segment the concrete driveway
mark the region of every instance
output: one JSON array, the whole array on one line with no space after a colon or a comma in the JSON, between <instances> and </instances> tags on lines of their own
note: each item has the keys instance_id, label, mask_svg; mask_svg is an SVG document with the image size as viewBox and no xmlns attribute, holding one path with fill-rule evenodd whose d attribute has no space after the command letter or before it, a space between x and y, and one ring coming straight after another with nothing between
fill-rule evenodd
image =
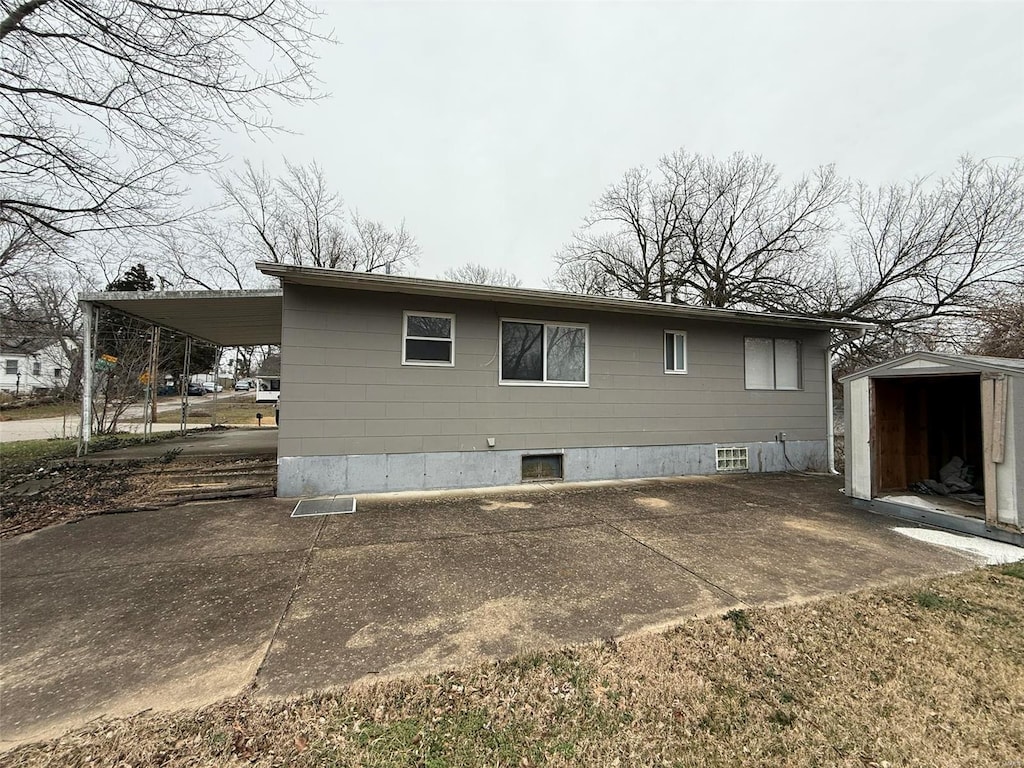
<instances>
[{"instance_id":1,"label":"concrete driveway","mask_svg":"<svg viewBox=\"0 0 1024 768\"><path fill-rule=\"evenodd\" d=\"M423 673L524 651L619 636L734 607L790 601L972 567L966 556L894 534L889 520L853 509L839 491L839 479L752 475L568 486L530 486L499 493L361 498L356 515L291 519L289 501L264 500L183 506L158 512L103 516L26 535L0 544L2 597L0 741L5 745L50 736L102 716L203 705L250 688L258 696L278 697L383 677Z\"/></svg>"}]
</instances>

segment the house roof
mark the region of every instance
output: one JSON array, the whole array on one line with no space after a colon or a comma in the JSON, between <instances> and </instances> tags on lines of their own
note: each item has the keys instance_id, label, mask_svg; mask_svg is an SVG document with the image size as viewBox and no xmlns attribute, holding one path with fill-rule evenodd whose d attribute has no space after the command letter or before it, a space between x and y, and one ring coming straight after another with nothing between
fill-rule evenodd
<instances>
[{"instance_id":1,"label":"house roof","mask_svg":"<svg viewBox=\"0 0 1024 768\"><path fill-rule=\"evenodd\" d=\"M81 300L115 309L155 325L176 330L220 346L244 346L262 344L281 344L282 294L280 290L247 290L205 291L101 292L82 294Z\"/></svg>"},{"instance_id":2,"label":"house roof","mask_svg":"<svg viewBox=\"0 0 1024 768\"><path fill-rule=\"evenodd\" d=\"M0 354L7 355L23 355L30 356L58 343L51 338L27 337L9 337L6 341L0 342Z\"/></svg>"},{"instance_id":3,"label":"house roof","mask_svg":"<svg viewBox=\"0 0 1024 768\"><path fill-rule=\"evenodd\" d=\"M1020 359L967 355L960 355L929 352L915 352L896 359L884 362L858 371L841 378L842 383L867 376L876 378L921 375L975 373L988 371L1015 374L1024 374L1024 360Z\"/></svg>"},{"instance_id":4,"label":"house roof","mask_svg":"<svg viewBox=\"0 0 1024 768\"><path fill-rule=\"evenodd\" d=\"M265 274L279 279L284 283L374 292L393 293L574 309L621 313L625 314L669 316L686 319L701 319L820 329L836 328L860 332L872 326L866 323L816 318L800 315L698 307L656 301L579 295L559 291L501 287L419 278L374 274L264 262L257 262L256 267Z\"/></svg>"},{"instance_id":5,"label":"house roof","mask_svg":"<svg viewBox=\"0 0 1024 768\"><path fill-rule=\"evenodd\" d=\"M0 354L7 355L31 355L37 353L48 344L40 340L28 339L20 339L22 340L0 342Z\"/></svg>"},{"instance_id":6,"label":"house roof","mask_svg":"<svg viewBox=\"0 0 1024 768\"><path fill-rule=\"evenodd\" d=\"M662 302L578 295L555 291L501 287L259 262L256 266L260 271L285 283L366 291L457 298L502 303L681 318L726 321L825 330L831 328L860 331L871 326L865 323L815 318L798 315L696 307ZM182 332L220 346L242 346L260 344L281 344L282 290L228 290L221 291L99 292L83 294L81 300L118 310L148 323Z\"/></svg>"}]
</instances>

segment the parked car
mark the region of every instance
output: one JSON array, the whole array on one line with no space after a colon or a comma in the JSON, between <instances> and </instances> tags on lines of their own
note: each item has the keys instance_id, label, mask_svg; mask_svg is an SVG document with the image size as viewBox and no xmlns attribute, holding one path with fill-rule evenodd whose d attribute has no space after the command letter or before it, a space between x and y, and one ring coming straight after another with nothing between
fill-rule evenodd
<instances>
[{"instance_id":1,"label":"parked car","mask_svg":"<svg viewBox=\"0 0 1024 768\"><path fill-rule=\"evenodd\" d=\"M218 393L223 391L223 386L219 384L212 382L204 382L202 385L206 392L209 393L218 392Z\"/></svg>"},{"instance_id":2,"label":"parked car","mask_svg":"<svg viewBox=\"0 0 1024 768\"><path fill-rule=\"evenodd\" d=\"M235 391L249 391L251 388L251 382L247 380L241 380L236 382L234 386Z\"/></svg>"},{"instance_id":3,"label":"parked car","mask_svg":"<svg viewBox=\"0 0 1024 768\"><path fill-rule=\"evenodd\" d=\"M206 394L206 391L202 384L191 382L187 386L187 394L190 396L202 396Z\"/></svg>"},{"instance_id":4,"label":"parked car","mask_svg":"<svg viewBox=\"0 0 1024 768\"><path fill-rule=\"evenodd\" d=\"M172 384L165 384L167 385L160 386L157 390L157 396L169 396L177 394L177 388Z\"/></svg>"}]
</instances>

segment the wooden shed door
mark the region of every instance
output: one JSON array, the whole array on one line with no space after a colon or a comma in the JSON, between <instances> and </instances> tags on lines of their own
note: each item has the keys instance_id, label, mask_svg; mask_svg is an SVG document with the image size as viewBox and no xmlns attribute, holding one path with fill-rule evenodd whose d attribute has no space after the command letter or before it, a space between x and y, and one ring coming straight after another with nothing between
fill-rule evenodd
<instances>
[{"instance_id":1,"label":"wooden shed door","mask_svg":"<svg viewBox=\"0 0 1024 768\"><path fill-rule=\"evenodd\" d=\"M906 488L907 483L906 447L906 392L902 381L897 379L873 379L871 383L872 461L872 497L887 490Z\"/></svg>"}]
</instances>

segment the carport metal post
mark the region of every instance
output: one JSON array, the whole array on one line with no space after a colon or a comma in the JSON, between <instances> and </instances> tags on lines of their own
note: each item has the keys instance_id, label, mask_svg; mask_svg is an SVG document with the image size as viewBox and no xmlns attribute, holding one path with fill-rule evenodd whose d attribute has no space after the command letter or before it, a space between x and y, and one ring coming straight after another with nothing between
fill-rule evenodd
<instances>
[{"instance_id":1,"label":"carport metal post","mask_svg":"<svg viewBox=\"0 0 1024 768\"><path fill-rule=\"evenodd\" d=\"M191 347L192 337L186 334L185 338L182 381L182 398L180 428L180 433L184 436L187 432L188 416L187 416L189 400L188 399L188 388L190 381L190 367Z\"/></svg>"},{"instance_id":2,"label":"carport metal post","mask_svg":"<svg viewBox=\"0 0 1024 768\"><path fill-rule=\"evenodd\" d=\"M95 314L97 310L90 301L81 301L80 305L83 315L83 387L81 413L80 434L76 455L80 456L87 453L91 436L92 405L95 358L95 343L94 334L98 323Z\"/></svg>"},{"instance_id":3,"label":"carport metal post","mask_svg":"<svg viewBox=\"0 0 1024 768\"><path fill-rule=\"evenodd\" d=\"M145 403L143 407L143 441L147 442L151 439L152 431L152 407L156 400L154 375L155 369L155 348L157 341L157 329L156 325L150 325L150 341L149 358L146 375Z\"/></svg>"}]
</instances>

